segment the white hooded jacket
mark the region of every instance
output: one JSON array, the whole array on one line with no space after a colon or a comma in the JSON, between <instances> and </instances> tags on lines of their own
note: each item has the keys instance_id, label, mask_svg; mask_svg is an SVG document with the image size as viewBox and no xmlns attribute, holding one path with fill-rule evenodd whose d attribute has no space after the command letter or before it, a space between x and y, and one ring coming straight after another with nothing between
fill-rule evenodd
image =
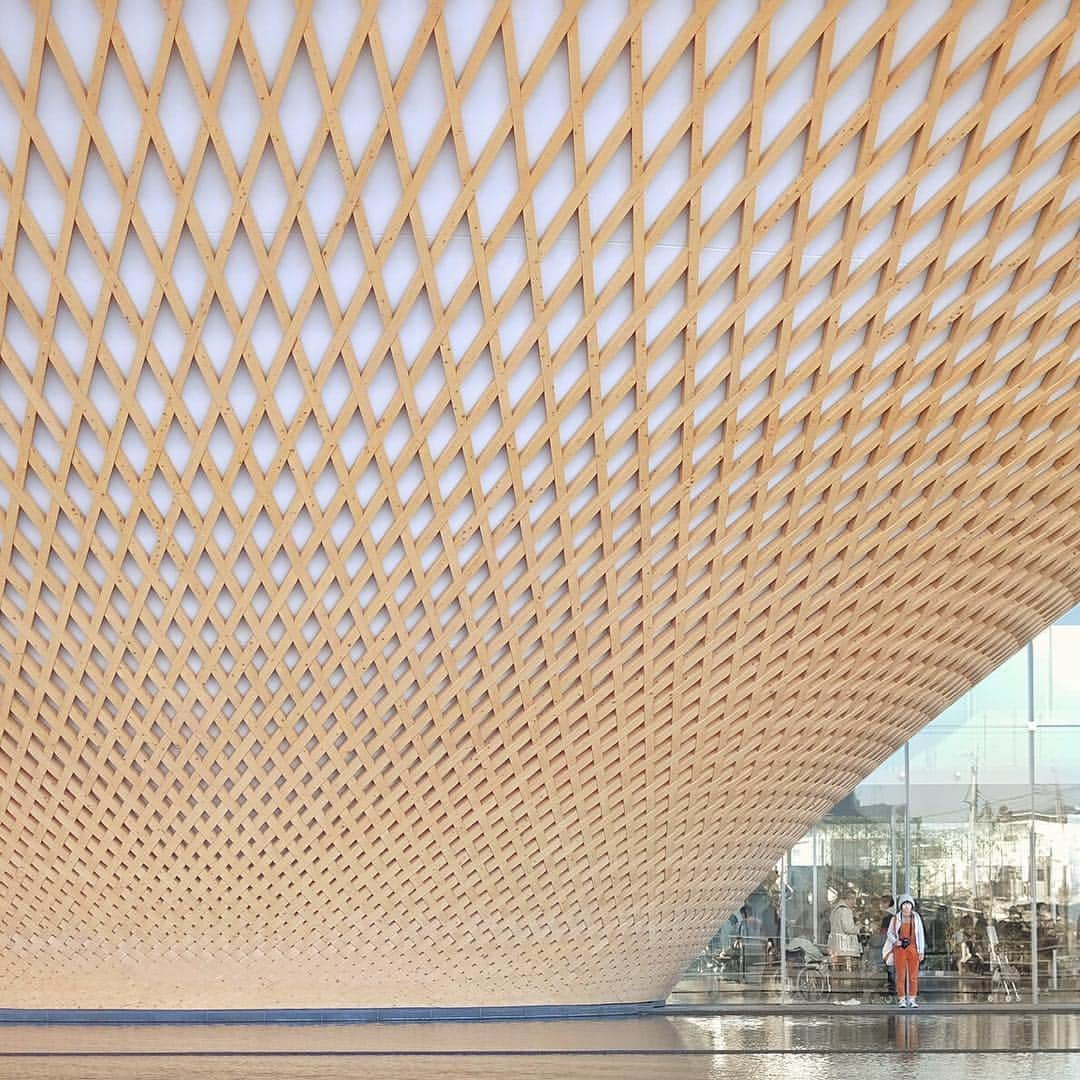
<instances>
[{"instance_id":1,"label":"white hooded jacket","mask_svg":"<svg viewBox=\"0 0 1080 1080\"><path fill-rule=\"evenodd\" d=\"M890 952L899 946L900 936L899 932L902 918L902 904L909 901L912 905L911 917L914 927L914 944L920 958L925 956L926 949L924 925L921 917L915 909L913 897L909 894L903 894L897 899L896 912L891 918L886 935L886 943L885 948Z\"/></svg>"}]
</instances>

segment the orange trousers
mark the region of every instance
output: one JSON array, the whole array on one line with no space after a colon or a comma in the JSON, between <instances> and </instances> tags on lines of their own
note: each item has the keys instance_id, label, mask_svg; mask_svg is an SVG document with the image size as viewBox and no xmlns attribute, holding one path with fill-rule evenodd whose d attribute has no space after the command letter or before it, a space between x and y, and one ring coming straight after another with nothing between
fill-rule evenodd
<instances>
[{"instance_id":1,"label":"orange trousers","mask_svg":"<svg viewBox=\"0 0 1080 1080\"><path fill-rule=\"evenodd\" d=\"M899 997L916 997L918 992L918 979L919 955L914 942L906 948L895 947L892 954L895 964L896 992Z\"/></svg>"}]
</instances>

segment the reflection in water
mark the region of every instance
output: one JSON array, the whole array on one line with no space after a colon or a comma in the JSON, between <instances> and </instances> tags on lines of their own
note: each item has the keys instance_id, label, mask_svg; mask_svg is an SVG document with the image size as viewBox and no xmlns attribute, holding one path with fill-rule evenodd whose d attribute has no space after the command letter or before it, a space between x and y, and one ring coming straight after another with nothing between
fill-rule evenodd
<instances>
[{"instance_id":1,"label":"reflection in water","mask_svg":"<svg viewBox=\"0 0 1080 1080\"><path fill-rule=\"evenodd\" d=\"M859 1054L832 1055L776 1053L763 1055L655 1055L569 1056L549 1053L538 1057L478 1056L323 1057L313 1056L264 1057L64 1058L0 1059L0 1078L24 1080L228 1080L350 1080L363 1075L392 1080L510 1080L654 1080L657 1076L677 1080L736 1080L751 1076L756 1080L874 1080L894 1077L902 1067L905 1080L939 1080L943 1069L952 1069L967 1080L1013 1080L1021 1076L1037 1080L1070 1080L1080 1068L1080 1053L1041 1056L1028 1053L935 1055Z\"/></svg>"},{"instance_id":2,"label":"reflection in water","mask_svg":"<svg viewBox=\"0 0 1080 1080\"><path fill-rule=\"evenodd\" d=\"M838 1011L834 1014L732 1015L672 1018L697 1028L697 1037L682 1034L683 1045L730 1051L875 1051L906 1048L897 1044L903 1037L907 1047L914 1048L913 1039L918 1039L918 1049L938 1051L1036 1050L1040 1048L1080 1048L1080 1014L993 1013L965 1014L902 1013L864 1014ZM902 1035L906 1031L915 1031L915 1035Z\"/></svg>"},{"instance_id":3,"label":"reflection in water","mask_svg":"<svg viewBox=\"0 0 1080 1080\"><path fill-rule=\"evenodd\" d=\"M919 1050L919 1023L918 1019L908 1014L888 1017L888 1042L897 1051L907 1054Z\"/></svg>"},{"instance_id":4,"label":"reflection in water","mask_svg":"<svg viewBox=\"0 0 1080 1080\"><path fill-rule=\"evenodd\" d=\"M934 1014L654 1016L628 1019L579 1021L333 1025L21 1026L0 1024L0 1080L210 1080L332 1080L368 1076L397 1080L443 1080L474 1077L486 1080L585 1080L589 1078L704 1080L873 1080L903 1073L905 1080L937 1079L947 1070L968 1080L1013 1080L1018 1076L1055 1080L1080 1076L1080 1016L1064 1014L935 1015ZM1038 1048L1071 1052L1031 1053Z\"/></svg>"},{"instance_id":5,"label":"reflection in water","mask_svg":"<svg viewBox=\"0 0 1080 1080\"><path fill-rule=\"evenodd\" d=\"M428 1052L605 1050L614 1048L665 1051L711 1048L710 1036L684 1018L661 1016L555 1021L522 1021L324 1024L94 1025L0 1025L0 1053L13 1051L228 1052L414 1052L420 1048Z\"/></svg>"},{"instance_id":6,"label":"reflection in water","mask_svg":"<svg viewBox=\"0 0 1080 1080\"><path fill-rule=\"evenodd\" d=\"M624 1050L741 1053L788 1051L880 1052L886 1050L976 1051L1080 1048L1080 1014L1003 1013L966 1015L838 1012L834 1014L651 1016L633 1018L560 1021L453 1023L212 1025L0 1025L0 1055L15 1052L251 1052L414 1052L418 1047L430 1052L455 1052Z\"/></svg>"}]
</instances>

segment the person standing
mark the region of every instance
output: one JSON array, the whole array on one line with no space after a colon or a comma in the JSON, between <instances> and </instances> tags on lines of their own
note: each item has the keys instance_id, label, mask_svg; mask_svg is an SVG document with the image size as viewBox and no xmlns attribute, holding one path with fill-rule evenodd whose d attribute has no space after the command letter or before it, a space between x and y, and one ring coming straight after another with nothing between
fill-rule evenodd
<instances>
[{"instance_id":1,"label":"person standing","mask_svg":"<svg viewBox=\"0 0 1080 1080\"><path fill-rule=\"evenodd\" d=\"M899 997L899 1007L917 1008L918 970L925 956L926 942L922 918L915 909L913 897L907 893L900 895L896 913L890 921L886 942L892 946L892 955L895 967L896 990Z\"/></svg>"},{"instance_id":2,"label":"person standing","mask_svg":"<svg viewBox=\"0 0 1080 1080\"><path fill-rule=\"evenodd\" d=\"M859 941L853 911L855 900L854 892L848 890L838 897L830 912L830 929L827 945L830 954L834 960L843 958L849 971L853 960L862 955L862 947Z\"/></svg>"},{"instance_id":3,"label":"person standing","mask_svg":"<svg viewBox=\"0 0 1080 1080\"><path fill-rule=\"evenodd\" d=\"M761 935L761 922L747 903L740 908L740 918L737 931L740 954L740 974L745 981L756 969L759 975L764 946Z\"/></svg>"},{"instance_id":4,"label":"person standing","mask_svg":"<svg viewBox=\"0 0 1080 1080\"><path fill-rule=\"evenodd\" d=\"M889 926L895 913L894 900L892 894L883 894L879 901L881 917L880 924L880 938L882 949L882 955L886 976L886 995L890 1001L896 998L896 985L894 961L891 948L888 944L887 938Z\"/></svg>"}]
</instances>

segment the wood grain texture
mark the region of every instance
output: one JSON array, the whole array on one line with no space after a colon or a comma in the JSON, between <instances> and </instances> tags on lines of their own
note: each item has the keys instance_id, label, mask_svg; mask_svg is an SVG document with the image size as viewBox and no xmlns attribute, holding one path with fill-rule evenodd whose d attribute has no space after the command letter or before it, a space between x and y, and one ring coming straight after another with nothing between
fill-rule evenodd
<instances>
[{"instance_id":1,"label":"wood grain texture","mask_svg":"<svg viewBox=\"0 0 1080 1080\"><path fill-rule=\"evenodd\" d=\"M62 1L5 5L0 82L0 1006L224 1007L514 1004L637 1001L659 998L778 853L908 736L1080 598L1080 295L1077 290L1080 8L1069 2L689 3L201 4Z\"/></svg>"}]
</instances>

